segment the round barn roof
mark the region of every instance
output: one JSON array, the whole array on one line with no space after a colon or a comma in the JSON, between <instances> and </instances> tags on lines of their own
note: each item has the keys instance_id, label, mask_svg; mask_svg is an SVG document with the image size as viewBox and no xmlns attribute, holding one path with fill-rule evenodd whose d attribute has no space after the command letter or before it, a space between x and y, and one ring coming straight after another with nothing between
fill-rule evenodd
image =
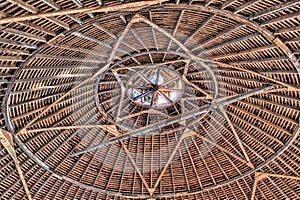
<instances>
[{"instance_id":1,"label":"round barn roof","mask_svg":"<svg viewBox=\"0 0 300 200\"><path fill-rule=\"evenodd\" d=\"M0 141L0 199L252 199L300 199L300 139L299 135L300 101L300 65L299 60L300 40L300 4L298 0L147 0L143 1L119 0L1 0L0 5L0 77L1 118Z\"/></svg>"}]
</instances>

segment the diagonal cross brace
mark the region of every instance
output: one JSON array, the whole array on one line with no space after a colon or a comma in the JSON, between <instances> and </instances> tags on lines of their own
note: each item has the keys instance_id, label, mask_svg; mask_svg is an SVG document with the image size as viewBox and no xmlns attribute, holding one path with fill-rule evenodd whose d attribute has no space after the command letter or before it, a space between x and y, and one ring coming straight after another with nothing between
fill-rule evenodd
<instances>
[{"instance_id":1,"label":"diagonal cross brace","mask_svg":"<svg viewBox=\"0 0 300 200\"><path fill-rule=\"evenodd\" d=\"M215 109L221 106L223 106L240 100L260 93L273 88L273 86L262 86L264 87L257 88L241 94L231 96L227 98L218 99L213 103L209 105L198 108L184 113L178 116L159 122L155 123L151 125L140 128L134 131L132 131L127 134L117 137L114 138L108 141L95 146L93 146L77 152L71 155L71 156L75 156L106 146L113 144L116 142L124 140L133 137L145 134L150 132L164 127L165 126L188 119L188 118L197 116L199 115Z\"/></svg>"}]
</instances>

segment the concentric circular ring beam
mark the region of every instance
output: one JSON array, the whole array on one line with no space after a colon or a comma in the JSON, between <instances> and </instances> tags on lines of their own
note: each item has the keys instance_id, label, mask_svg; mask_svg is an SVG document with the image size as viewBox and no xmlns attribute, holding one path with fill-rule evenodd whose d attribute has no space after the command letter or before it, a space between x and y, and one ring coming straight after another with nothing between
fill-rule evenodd
<instances>
[{"instance_id":1,"label":"concentric circular ring beam","mask_svg":"<svg viewBox=\"0 0 300 200\"><path fill-rule=\"evenodd\" d=\"M284 169L288 162L286 158L296 153L292 146L299 140L299 110L297 106L299 94L299 63L297 59L297 45L292 40L279 38L279 31L273 33L265 23L259 24L238 13L250 12L247 8L256 1L245 4L238 1L226 6L235 8L235 12L214 7L220 2L210 0L207 5L194 2L190 5L183 3L175 4L171 3L135 8L131 11L100 15L85 22L82 27L76 26L53 38L27 57L11 78L5 95L3 109L7 129L12 132L19 147L33 160L49 172L58 183L62 180L85 190L83 197L88 190L104 195L108 198L116 196L126 198L172 198L180 196L211 195L237 183L247 198L249 185L240 185L241 181L251 182L255 173L283 173L285 170L274 170L273 165L281 163ZM80 23L79 17L85 13L71 12L61 18L65 24L55 20L56 14L42 19L68 29L66 25L69 19ZM0 39L0 44L24 45L32 40L45 41L42 37L34 37L35 32L26 33L24 43L13 43L14 38ZM177 82L177 78L164 69L174 69L186 87L175 85L161 89L166 78ZM272 198L261 179L255 175L252 199L258 186L262 192L262 196ZM23 61L23 57L11 56L9 50L3 57L3 65ZM148 107L152 105L159 107L157 92L169 105L149 113ZM163 94L168 90L179 90L185 91L174 99ZM289 177L296 176L297 168L290 167L284 172ZM12 25L6 31L10 34L23 35ZM20 7L34 14L36 10L26 4ZM285 188L280 192L288 190L277 180L273 185ZM283 20L294 19L295 14L288 14ZM142 92L132 95L134 87ZM19 53L28 54L26 50L20 48ZM163 134L143 134L158 131ZM175 170L182 178L174 175ZM94 17L88 10L88 17ZM159 156L160 162L154 162ZM40 29L45 34L49 31ZM229 171L221 166L228 166ZM196 65L201 62L202 68Z\"/></svg>"}]
</instances>

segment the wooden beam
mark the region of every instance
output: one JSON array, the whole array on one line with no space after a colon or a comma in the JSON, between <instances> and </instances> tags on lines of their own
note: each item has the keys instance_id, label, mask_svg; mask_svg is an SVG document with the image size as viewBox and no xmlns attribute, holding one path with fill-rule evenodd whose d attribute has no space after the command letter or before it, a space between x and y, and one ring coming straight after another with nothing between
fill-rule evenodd
<instances>
[{"instance_id":1,"label":"wooden beam","mask_svg":"<svg viewBox=\"0 0 300 200\"><path fill-rule=\"evenodd\" d=\"M198 62L202 62L205 60L195 55L187 48L177 39L173 36L167 31L166 31L143 16L139 14L136 14L135 18L131 21L138 22L143 22L154 28L156 30L173 40L173 42L177 44L188 56L191 59ZM218 95L218 87L217 80L210 66L203 64L202 66L207 70L210 76L213 81L214 93L215 91L214 95L215 99Z\"/></svg>"},{"instance_id":2,"label":"wooden beam","mask_svg":"<svg viewBox=\"0 0 300 200\"><path fill-rule=\"evenodd\" d=\"M102 46L104 46L110 49L112 49L111 45L102 41L99 40L95 38L93 38L89 36L87 36L81 33L77 32L74 32L71 34L81 38L88 40L101 45Z\"/></svg>"},{"instance_id":3,"label":"wooden beam","mask_svg":"<svg viewBox=\"0 0 300 200\"><path fill-rule=\"evenodd\" d=\"M227 0L222 4L221 9L224 9L229 6L238 1L239 0Z\"/></svg>"},{"instance_id":4,"label":"wooden beam","mask_svg":"<svg viewBox=\"0 0 300 200\"><path fill-rule=\"evenodd\" d=\"M29 190L24 176L17 156L15 151L14 146L12 135L11 133L6 131L2 129L0 129L0 141L12 158L14 162L22 184L25 190L25 192L29 200L32 200L32 198Z\"/></svg>"},{"instance_id":5,"label":"wooden beam","mask_svg":"<svg viewBox=\"0 0 300 200\"><path fill-rule=\"evenodd\" d=\"M129 138L138 136L158 129L168 125L188 119L191 117L194 117L207 112L211 110L240 100L260 93L273 88L273 86L264 86L259 88L251 90L247 92L240 94L227 97L228 98L215 99L215 102L209 105L198 108L184 113L178 116L173 117L169 119L155 123L135 130L128 133L127 134L116 137L106 142L85 149L77 152L71 155L74 156L79 155L102 147L110 145L116 142L124 140Z\"/></svg>"},{"instance_id":6,"label":"wooden beam","mask_svg":"<svg viewBox=\"0 0 300 200\"><path fill-rule=\"evenodd\" d=\"M0 60L3 61L11 61L18 62L22 62L25 60L20 56L0 56Z\"/></svg>"},{"instance_id":7,"label":"wooden beam","mask_svg":"<svg viewBox=\"0 0 300 200\"><path fill-rule=\"evenodd\" d=\"M177 34L176 33L181 21L185 10L181 10L180 15L177 21L175 28L174 27L172 35L173 37ZM169 45L168 43L167 52L170 48L172 43L172 39L170 37ZM163 59L164 62L164 59L166 55L166 53Z\"/></svg>"},{"instance_id":8,"label":"wooden beam","mask_svg":"<svg viewBox=\"0 0 300 200\"><path fill-rule=\"evenodd\" d=\"M15 4L24 9L32 13L34 13L33 15L40 15L35 13L42 13L38 10L38 9L21 0L8 0L10 3ZM48 17L50 18L45 17L48 21L52 21L51 22L68 30L70 30L70 26L61 21L50 16ZM10 16L12 17L6 17L10 19L22 18L23 16L18 17L14 16ZM19 20L22 21L29 21L32 19L22 19L24 20ZM1 19L0 20L0 21L3 20L7 19L5 18ZM9 22L4 22L7 23L11 23ZM37 19L40 17L36 18Z\"/></svg>"},{"instance_id":9,"label":"wooden beam","mask_svg":"<svg viewBox=\"0 0 300 200\"><path fill-rule=\"evenodd\" d=\"M260 47L253 48L248 50L242 51L231 53L221 55L217 56L215 56L211 57L215 60L223 59L225 58L239 56L245 55L253 53L258 53L256 52L264 51L276 48L278 48L277 45L271 44L272 45L268 45Z\"/></svg>"},{"instance_id":10,"label":"wooden beam","mask_svg":"<svg viewBox=\"0 0 300 200\"><path fill-rule=\"evenodd\" d=\"M206 99L212 99L212 96L207 92L206 91L195 84L187 79L186 76L182 76L183 81L188 84L190 85L197 90L203 94L206 95Z\"/></svg>"},{"instance_id":11,"label":"wooden beam","mask_svg":"<svg viewBox=\"0 0 300 200\"><path fill-rule=\"evenodd\" d=\"M139 176L147 190L148 190L149 194L151 194L152 195L148 184L141 172L136 163L131 155L131 154L126 145L123 141L119 142L121 143L122 147L127 155L129 159L134 167ZM103 126L103 129L109 132L115 136L119 136L120 135L118 131L116 126L114 125L107 125Z\"/></svg>"},{"instance_id":12,"label":"wooden beam","mask_svg":"<svg viewBox=\"0 0 300 200\"><path fill-rule=\"evenodd\" d=\"M173 150L168 160L160 174L158 178L153 187L154 188L151 188L152 193L151 196L152 196L159 183L162 179L162 178L171 162L173 159L183 140L188 137L194 135L189 131L184 131L184 132L179 139L179 140Z\"/></svg>"},{"instance_id":13,"label":"wooden beam","mask_svg":"<svg viewBox=\"0 0 300 200\"><path fill-rule=\"evenodd\" d=\"M19 22L18 24L34 29L44 33L52 36L56 36L56 33L55 32L50 30L46 28L32 23L27 21L23 21L25 22ZM2 11L0 11L0 18L5 17L9 17L7 16L11 17L12 16Z\"/></svg>"},{"instance_id":14,"label":"wooden beam","mask_svg":"<svg viewBox=\"0 0 300 200\"><path fill-rule=\"evenodd\" d=\"M210 38L206 40L196 47L195 47L190 51L194 51L204 48L204 46L218 39L219 38L225 36L223 35L227 35L240 29L246 26L244 25L239 24L232 26L228 28L223 31L221 31L221 32L214 35Z\"/></svg>"},{"instance_id":15,"label":"wooden beam","mask_svg":"<svg viewBox=\"0 0 300 200\"><path fill-rule=\"evenodd\" d=\"M199 31L200 33L200 30L204 28L216 15L217 14L212 14L208 17L206 17L208 18L204 20L201 24L192 34L192 35L189 36L187 40L185 40L184 45L186 45Z\"/></svg>"},{"instance_id":16,"label":"wooden beam","mask_svg":"<svg viewBox=\"0 0 300 200\"><path fill-rule=\"evenodd\" d=\"M113 60L114 56L116 53L122 41L128 32L132 25L135 21L137 19L137 15L135 15L131 21L126 25L125 29L124 29L114 45L113 49L112 50L111 54L107 62L109 63Z\"/></svg>"},{"instance_id":17,"label":"wooden beam","mask_svg":"<svg viewBox=\"0 0 300 200\"><path fill-rule=\"evenodd\" d=\"M299 17L300 13L300 11L296 11L298 12L294 12L289 14L284 15L274 18L266 20L261 23L261 26L265 26L270 25L272 24L281 22L287 20Z\"/></svg>"},{"instance_id":18,"label":"wooden beam","mask_svg":"<svg viewBox=\"0 0 300 200\"><path fill-rule=\"evenodd\" d=\"M212 2L213 3L214 0L206 0L205 5L205 7L209 6Z\"/></svg>"},{"instance_id":19,"label":"wooden beam","mask_svg":"<svg viewBox=\"0 0 300 200\"><path fill-rule=\"evenodd\" d=\"M40 0L49 6L50 7L56 10L61 10L61 6L60 6L51 0ZM83 24L82 20L77 17L73 15L65 15L74 21L80 24Z\"/></svg>"},{"instance_id":20,"label":"wooden beam","mask_svg":"<svg viewBox=\"0 0 300 200\"><path fill-rule=\"evenodd\" d=\"M235 43L243 42L243 41L251 39L260 35L260 33L256 32L254 33L253 33L246 35L245 36L234 39L231 40L214 46L204 49L200 54L202 54L206 52L212 51L212 50L227 46L231 45Z\"/></svg>"},{"instance_id":21,"label":"wooden beam","mask_svg":"<svg viewBox=\"0 0 300 200\"><path fill-rule=\"evenodd\" d=\"M71 61L86 62L97 63L102 64L100 63L105 63L105 61L103 60L90 58L88 57L84 58L86 57L75 57L61 56L49 55L41 54L37 54L36 53L35 58L50 59L66 60Z\"/></svg>"},{"instance_id":22,"label":"wooden beam","mask_svg":"<svg viewBox=\"0 0 300 200\"><path fill-rule=\"evenodd\" d=\"M252 74L260 77L265 78L265 79L278 84L288 88L288 90L293 91L300 91L300 88L296 87L296 86L285 83L270 77L262 74L258 72L242 68L238 67L239 66L230 65L225 63L219 62L213 62L215 63L222 67L236 69L236 70Z\"/></svg>"},{"instance_id":23,"label":"wooden beam","mask_svg":"<svg viewBox=\"0 0 300 200\"><path fill-rule=\"evenodd\" d=\"M204 136L200 135L197 133L195 133L195 135L204 141L210 144L227 154L233 158L234 158L239 161L243 163L252 169L254 169L254 167L252 163L238 156L225 148L221 146L215 142L211 140ZM209 134L208 130L201 124L200 124L203 130L208 134Z\"/></svg>"},{"instance_id":24,"label":"wooden beam","mask_svg":"<svg viewBox=\"0 0 300 200\"><path fill-rule=\"evenodd\" d=\"M287 33L296 32L300 30L300 25L298 26L293 26L288 28L280 29L276 30L274 33L274 35L286 34Z\"/></svg>"},{"instance_id":25,"label":"wooden beam","mask_svg":"<svg viewBox=\"0 0 300 200\"><path fill-rule=\"evenodd\" d=\"M33 40L41 42L46 42L46 39L44 37L35 35L30 33L29 33L19 30L11 28L5 28L4 26L0 26L0 29L2 29L2 33L3 32L19 36Z\"/></svg>"},{"instance_id":26,"label":"wooden beam","mask_svg":"<svg viewBox=\"0 0 300 200\"><path fill-rule=\"evenodd\" d=\"M77 77L86 77L92 75L92 73L86 73L78 74L80 73L76 74L77 73L73 74L65 74L53 76L43 77L39 77L24 79L17 79L16 78L15 83L25 83L37 81L46 81L56 79L66 78ZM54 85L49 85L50 87Z\"/></svg>"},{"instance_id":27,"label":"wooden beam","mask_svg":"<svg viewBox=\"0 0 300 200\"><path fill-rule=\"evenodd\" d=\"M38 48L37 45L26 43L12 40L3 38L0 38L0 43L8 44L11 45L20 47L32 49L36 49Z\"/></svg>"},{"instance_id":28,"label":"wooden beam","mask_svg":"<svg viewBox=\"0 0 300 200\"><path fill-rule=\"evenodd\" d=\"M300 77L300 64L297 58L290 49L281 39L277 38L276 37L273 41L276 45L280 47L280 48L286 55L288 57L295 67ZM300 15L300 10L299 13Z\"/></svg>"},{"instance_id":29,"label":"wooden beam","mask_svg":"<svg viewBox=\"0 0 300 200\"><path fill-rule=\"evenodd\" d=\"M172 60L158 63L154 63L150 65L151 64L145 64L141 65L131 66L120 67L114 70L116 71L124 69L130 69L143 68L141 69L145 68L150 69L150 68L154 68L165 65L171 65L175 63L183 62L185 63L189 63L190 59L175 59L177 60Z\"/></svg>"},{"instance_id":30,"label":"wooden beam","mask_svg":"<svg viewBox=\"0 0 300 200\"><path fill-rule=\"evenodd\" d=\"M280 61L284 61L289 60L289 58L284 56L283 57L279 57L267 58L262 59L248 60L243 60L239 61L229 62L230 65L234 65L247 64L264 63L276 62Z\"/></svg>"},{"instance_id":31,"label":"wooden beam","mask_svg":"<svg viewBox=\"0 0 300 200\"><path fill-rule=\"evenodd\" d=\"M221 111L227 122L228 123L231 130L235 137L235 138L237 141L242 151L245 158L249 165L247 166L251 166L252 169L254 169L254 165L252 164L244 147L241 140L240 139L232 123L223 107L219 107L219 108Z\"/></svg>"},{"instance_id":32,"label":"wooden beam","mask_svg":"<svg viewBox=\"0 0 300 200\"><path fill-rule=\"evenodd\" d=\"M251 200L255 200L255 195L258 181L257 178L258 176L256 171L255 173L253 185L251 196Z\"/></svg>"},{"instance_id":33,"label":"wooden beam","mask_svg":"<svg viewBox=\"0 0 300 200\"><path fill-rule=\"evenodd\" d=\"M245 3L239 7L234 11L234 14L236 14L244 10L253 4L260 2L262 0L251 0Z\"/></svg>"},{"instance_id":34,"label":"wooden beam","mask_svg":"<svg viewBox=\"0 0 300 200\"><path fill-rule=\"evenodd\" d=\"M255 194L258 182L259 181L261 181L266 178L271 177L282 178L295 180L300 181L300 177L287 175L275 174L260 172L255 172L253 188L252 191L251 200L254 200L255 198Z\"/></svg>"},{"instance_id":35,"label":"wooden beam","mask_svg":"<svg viewBox=\"0 0 300 200\"><path fill-rule=\"evenodd\" d=\"M84 6L80 0L72 0L77 6L81 8L84 7ZM94 14L92 13L88 13L88 15L92 18L94 18Z\"/></svg>"},{"instance_id":36,"label":"wooden beam","mask_svg":"<svg viewBox=\"0 0 300 200\"><path fill-rule=\"evenodd\" d=\"M37 129L28 129L26 132L29 133L45 132L48 131L62 130L73 129L85 129L98 128L108 130L108 128L104 125L76 125L72 126L66 126L52 127ZM21 133L17 135L21 135L25 133L25 132L21 132Z\"/></svg>"},{"instance_id":37,"label":"wooden beam","mask_svg":"<svg viewBox=\"0 0 300 200\"><path fill-rule=\"evenodd\" d=\"M51 19L48 17L52 17L64 15L82 13L105 13L119 11L124 10L128 11L129 10L135 10L148 6L159 4L165 2L169 1L167 0L149 0L145 1L141 1L111 6L100 6L85 8L69 9L57 11L41 13L38 13L36 9L31 7L31 5L28 11L32 10L32 13L37 13L37 14L33 14L29 15L16 17L17 16L2 18L4 19L0 19L0 24L10 23L12 22L29 21L35 19L44 18ZM21 5L24 6L24 2L20 0L8 0L12 2L16 2L21 3L17 5ZM24 9L27 8L26 4L24 8Z\"/></svg>"},{"instance_id":38,"label":"wooden beam","mask_svg":"<svg viewBox=\"0 0 300 200\"><path fill-rule=\"evenodd\" d=\"M94 23L93 26L94 26L107 34L111 37L116 40L118 39L117 36L116 36L108 30L98 24Z\"/></svg>"},{"instance_id":39,"label":"wooden beam","mask_svg":"<svg viewBox=\"0 0 300 200\"><path fill-rule=\"evenodd\" d=\"M117 81L120 86L121 91L118 109L117 110L116 118L116 122L119 122L120 120L120 118L119 118L123 104L124 98L125 98L125 94L126 90L124 85L118 73L117 74L117 70L112 70L112 72L114 76L117 80Z\"/></svg>"},{"instance_id":40,"label":"wooden beam","mask_svg":"<svg viewBox=\"0 0 300 200\"><path fill-rule=\"evenodd\" d=\"M0 47L0 52L10 54L26 55L31 55L31 53L29 51L25 50L21 50L8 48L4 48Z\"/></svg>"},{"instance_id":41,"label":"wooden beam","mask_svg":"<svg viewBox=\"0 0 300 200\"><path fill-rule=\"evenodd\" d=\"M254 15L249 18L251 20L265 16L271 14L275 12L277 12L286 8L294 6L298 4L299 4L299 0L289 0L285 2L282 2L282 3L266 9L261 11L259 11L255 13L254 14Z\"/></svg>"}]
</instances>

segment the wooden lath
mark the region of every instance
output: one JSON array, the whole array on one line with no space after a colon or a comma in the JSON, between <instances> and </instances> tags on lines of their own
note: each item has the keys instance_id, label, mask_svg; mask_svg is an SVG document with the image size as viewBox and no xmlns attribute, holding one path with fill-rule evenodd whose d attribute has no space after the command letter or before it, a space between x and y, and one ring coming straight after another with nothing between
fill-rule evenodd
<instances>
[{"instance_id":1,"label":"wooden lath","mask_svg":"<svg viewBox=\"0 0 300 200\"><path fill-rule=\"evenodd\" d=\"M61 7L57 4L51 0L41 0L42 2L46 4L50 7L56 10L61 10ZM74 21L81 25L82 24L83 24L82 20L77 17L73 15L65 15L67 16Z\"/></svg>"},{"instance_id":2,"label":"wooden lath","mask_svg":"<svg viewBox=\"0 0 300 200\"><path fill-rule=\"evenodd\" d=\"M74 14L81 13L105 13L124 10L127 10L127 11L132 10L141 9L141 8L162 3L167 1L169 0L150 0L148 1L143 1L131 3L125 3L120 5L114 6L104 6L85 8L72 9L64 10L49 12L45 13L35 14L19 17L9 17L1 19L0 20L0 24L8 23L13 22L27 21L35 19L44 18L46 18L54 23L55 23L63 27L68 30L70 29L69 26L65 25L61 22L54 18L53 17L57 16ZM38 13L36 9L20 0L9 0L23 8L33 13ZM128 10L128 8L132 8L130 9Z\"/></svg>"},{"instance_id":3,"label":"wooden lath","mask_svg":"<svg viewBox=\"0 0 300 200\"><path fill-rule=\"evenodd\" d=\"M245 157L247 162L248 162L248 165L252 168L254 168L253 164L252 164L246 151L242 143L242 142L239 137L232 123L223 107L220 107L220 109L222 113L225 118L231 129L233 134L234 134L235 138L237 141L243 153L244 157Z\"/></svg>"},{"instance_id":4,"label":"wooden lath","mask_svg":"<svg viewBox=\"0 0 300 200\"><path fill-rule=\"evenodd\" d=\"M2 129L0 129L0 141L7 151L12 158L15 164L15 166L19 175L19 177L24 188L27 196L29 200L32 200L32 198L29 190L24 176L22 170L17 156L14 148L14 144L13 140L12 135L11 133Z\"/></svg>"},{"instance_id":5,"label":"wooden lath","mask_svg":"<svg viewBox=\"0 0 300 200\"><path fill-rule=\"evenodd\" d=\"M284 16L291 12L295 11L299 3L294 0L286 1L279 4L275 2L270 2L270 4L264 4L264 8L260 8L254 1L236 1L231 3L226 10L219 9L223 4L230 1L208 0L204 2L194 1L195 4L189 6L182 1L171 2L167 3L162 6L159 5L147 8L143 7L139 7L139 9L144 8L143 14L149 13L150 21L154 24L157 22L160 26L150 26L149 32L146 39L143 34L129 34L128 39L134 40L137 45L133 44L128 40L128 45L121 40L122 47L130 50L130 54L123 56L125 52L117 52L120 57L116 56L112 59L115 62L110 66L101 65L96 65L97 62L91 63L84 63L74 66L74 71L69 73L70 79L87 74L88 77L92 76L91 71L95 72L103 66L108 69L112 68L129 69L125 64L135 65L133 69L138 71L142 67L148 67L160 60L165 53L166 62L169 62L170 58L186 58L187 55L180 52L173 52L172 49L175 45L170 45L175 41L171 38L163 39L158 37L162 30L167 30L176 39L181 40L180 34L176 34L178 27L186 32L188 36L194 35L201 22L197 21L191 13L217 15L214 19L214 23L207 24L199 33L203 31L204 47L216 46L222 41L219 37L226 38L227 42L247 35L249 29L258 31L262 35L245 42L237 43L213 50L213 61L201 60L206 64L212 67L212 72L216 74L219 87L219 96L223 96L223 94L237 94L248 89L258 86L264 85L264 81L274 85L273 89L268 90L257 96L252 96L245 100L241 100L234 104L228 105L229 110L227 114L230 117L232 126L239 135L241 143L256 169L252 169L246 165L247 161L246 157L241 151L230 155L233 151L229 150L227 142L223 146L219 145L215 151L207 149L211 159L217 162L210 161L205 156L203 162L203 169L208 168L207 175L207 184L201 185L204 177L201 170L197 168L199 163L192 152L198 149L188 149L187 153L179 161L177 167L181 168L180 163L184 162L181 177L176 176L178 172L171 167L170 177L172 182L168 183L164 182L164 178L168 176L168 170L156 190L152 189L152 180L155 175L160 176L154 173L148 174L144 174L144 170L140 169L140 173L145 177L140 182L139 175L136 169L132 178L128 176L126 170L116 173L108 175L110 186L105 189L98 185L103 179L99 175L97 181L84 184L85 179L94 178L94 176L88 176L86 166L90 166L96 163L95 161L87 160L91 154L79 156L75 158L68 159L73 160L78 159L75 163L85 163L82 165L77 165L69 168L65 158L82 147L77 138L77 131L84 127L84 120L88 117L90 113L81 118L82 113L91 108L93 104L92 97L87 99L88 103L85 105L84 100L79 103L84 105L74 112L70 111L72 107L70 101L78 98L77 94L85 92L83 85L71 91L66 90L81 83L80 79L73 81L67 82L68 76L60 76L57 80L52 73L64 70L72 70L71 62L81 63L79 56L73 56L59 55L61 53L69 53L73 55L87 55L91 54L94 59L99 53L99 60L106 60L112 53L98 52L89 47L81 47L80 42L84 42L78 37L69 37L71 33L65 32L65 37L55 37L47 43L52 46L45 49L40 49L40 55L30 57L26 63L9 60L14 58L27 60L25 56L29 55L32 50L39 48L41 43L36 45L39 40L35 36L43 35L47 34L47 40L56 33L38 29L44 26L54 26L43 19L36 20L32 22L25 21L16 23L17 26L10 24L9 28L13 30L21 30L21 25L27 24L23 33L6 32L5 34L9 35L8 39L0 38L1 45L0 52L5 56L1 67L1 79L0 98L7 96L11 98L3 101L5 106L8 104L3 114L8 116L12 126L19 130L33 118L46 109L51 102L63 95L65 91L70 93L55 104L28 127L28 130L33 130L38 127L49 128L48 135L42 132L38 132L18 137L21 138L26 138L27 153L36 152L47 157L39 163L43 168L47 168L49 161L56 160L61 163L60 167L69 170L73 172L78 171L80 175L75 175L74 181L71 177L63 177L57 176L64 182L63 186L59 185L63 183L54 178L50 178L46 175L41 178L31 188L37 188L37 194L32 198L38 198L44 195L48 198L59 198L63 199L68 197L72 198L83 199L96 198L100 199L127 198L151 198L155 199L172 198L202 198L212 199L217 198L234 198L239 199L250 198L251 188L249 184L249 175L261 169L269 169L271 173L279 173L275 170L281 170L282 174L288 174L287 171L294 173L298 173L296 168L297 162L295 159L298 150L295 145L298 143L298 138L295 139L295 134L291 133L298 124L298 117L299 110L297 107L299 87L297 88L299 67L299 61L298 57L299 51L297 31L297 25L292 26L295 18L291 18L280 20L273 25L263 28L257 22L264 20L270 17ZM134 8L127 10L125 8L114 13L101 14L101 21L90 22L89 27L93 31L86 35L95 38L105 38L105 42L109 40L117 42L119 35L112 33L120 33L123 29L130 21L131 17L138 8ZM300 196L296 193L288 190L295 188L297 182L293 181L280 184L276 186L270 180L272 176L268 176L269 180L262 183L256 188L261 190L264 199L270 196L276 197L277 192L280 197L296 199ZM187 77L202 90L207 93L213 94L212 86L212 80L208 78L207 69L202 69L198 71L188 71ZM90 79L88 83L92 89L94 85L99 83L99 96L114 94L111 98L118 99L116 90L106 90L113 84L118 84L109 70L106 78L97 83L99 76L94 79ZM142 144L146 145L143 151L147 151L152 148L162 147L164 141L154 135L151 140L145 140L141 144L134 139L130 140L130 153L134 154L135 152L140 150ZM189 96L181 100L186 102L186 109L180 107L178 111L185 112L202 104L203 100L209 102L203 97L195 97ZM145 110L140 112L133 112L124 119L130 119L141 115L138 119L134 119L132 127L137 128L139 122L143 122L150 119ZM27 194L20 191L23 187L8 186L6 194L2 197L18 198L20 193L25 199ZM202 121L209 124L213 120L212 126L221 127L220 132L225 131L227 135L233 130L227 123L225 128L211 115ZM153 161L158 157L152 155L151 161L141 157L133 160L138 167L142 163L147 167L157 164ZM40 174L34 170L37 168L28 169L25 165L21 167L26 173L27 181L31 182ZM93 111L105 118L114 113L116 109L108 106L104 110L93 108ZM48 148L55 151L61 148L62 153L67 146L73 148L65 154L63 152L60 157L51 152L48 154ZM212 31L214 26L220 26L221 23L229 27L215 33ZM179 131L182 129L171 127L161 134L166 137L175 130ZM223 161L229 163L230 173L225 169L217 166ZM87 24L80 27L74 27L74 31L84 34ZM245 122L253 121L258 115L257 124L251 124L249 127L241 126ZM73 132L72 126L72 120L80 117L81 121L76 124L77 128ZM76 4L78 6L85 2L77 0L68 0L68 3L73 6ZM122 181L115 187L113 183L116 174ZM9 4L9 8L6 12L18 9L17 6ZM232 13L239 10L244 14L246 13L252 16L244 16ZM14 78L17 85L12 84L11 92L7 87ZM164 113L156 112L152 117L161 114L168 119L168 114ZM20 72L16 78L12 73L20 67ZM187 71L188 67L181 66L178 70L181 74L183 70ZM191 168L196 168L195 175L190 168L186 169L186 161ZM209 146L215 141L203 141L203 144ZM187 124L186 120L179 122L180 128ZM251 132L255 127L262 128L263 132L259 131ZM41 148L34 146L35 140L40 142ZM17 16L10 16L0 12L0 16L5 17L19 17ZM167 47L169 41L170 46L167 52L159 47ZM107 3L94 0L93 5ZM41 81L49 83L44 86L36 84ZM196 123L194 129L199 130L202 134L199 124ZM177 185L186 187L180 191L177 191ZM28 64L35 58L36 65L32 65ZM109 6L122 5L117 1ZM72 22L67 16L61 16L61 19L65 19ZM188 89L198 93L195 88L189 87ZM7 183L11 179L4 179L2 183ZM238 143L236 140L234 144L239 150ZM189 13L189 18L185 18L185 13ZM133 181L132 186L129 186L128 181ZM89 131L93 128L88 128L81 131ZM234 155L241 160L232 159ZM189 60L197 59L194 57L188 57ZM159 16L163 16L163 20L159 21ZM249 51L240 51L240 49L249 49ZM33 106L31 110L26 110L29 106ZM280 191L271 191L275 187ZM68 138L68 142L65 141L64 135ZM259 18L255 14L263 14ZM51 186L45 191L47 184ZM83 13L78 13L78 16L83 16ZM187 24L186 19L192 19ZM15 172L11 178L16 178ZM149 188L142 182L147 182ZM99 32L106 35L101 37ZM197 33L194 38L202 40L201 38L197 38ZM33 156L31 159L38 163ZM131 158L126 157L127 163ZM98 96L98 89L94 94ZM57 130L51 130L52 127L57 128ZM43 55L48 58L43 60ZM107 8L106 4L101 8ZM20 9L18 10L24 13L24 10ZM32 74L28 78L26 74ZM108 105L110 101L105 99ZM109 48L104 45L103 49ZM47 55L58 55L52 57ZM118 150L116 156L120 155ZM167 188L165 191L160 188ZM31 82L26 82L27 78ZM269 115L268 120L265 115ZM62 128L67 126L67 130ZM94 131L98 131L97 126ZM127 134L125 130L122 134ZM57 149L55 145L60 145ZM220 153L220 158L216 152ZM268 31L271 27L272 32ZM84 171L85 175L80 174ZM232 33L238 32L238 35ZM204 88L210 88L205 91ZM125 109L131 109L129 106ZM120 16L118 12L122 12ZM97 123L89 123L93 125ZM10 124L2 124L8 126ZM188 2L193 4L193 1ZM132 57L127 60L127 57ZM192 62L191 67L194 67ZM249 53L253 55L248 56ZM165 166L158 166L161 168ZM213 171L217 169L218 172ZM206 8L204 3L207 4ZM38 22L35 27L33 26ZM141 47L140 50L137 46ZM145 64L146 61L149 65ZM39 76L44 78L40 79ZM107 112L106 116L103 115ZM169 150L170 154L173 153ZM107 159L110 159L108 155ZM152 198L150 194L153 194Z\"/></svg>"},{"instance_id":6,"label":"wooden lath","mask_svg":"<svg viewBox=\"0 0 300 200\"><path fill-rule=\"evenodd\" d=\"M255 172L253 187L252 191L251 200L254 200L258 182L263 180L264 179L270 177L280 178L296 180L300 181L300 177L287 175L278 174L274 174L261 172Z\"/></svg>"},{"instance_id":7,"label":"wooden lath","mask_svg":"<svg viewBox=\"0 0 300 200\"><path fill-rule=\"evenodd\" d=\"M253 16L250 16L250 20L251 20L265 16L270 14L275 13L281 10L284 10L286 8L291 7L300 3L299 2L298 0L289 0L287 1L272 7L266 9L255 13L254 14Z\"/></svg>"},{"instance_id":8,"label":"wooden lath","mask_svg":"<svg viewBox=\"0 0 300 200\"><path fill-rule=\"evenodd\" d=\"M17 5L22 8L30 12L35 14L41 12L36 8L26 3L21 0L7 0L10 2ZM66 30L70 30L70 26L65 23L51 16L47 17L48 16L44 17L49 21L50 21L55 24L66 29ZM25 20L20 20L23 21L28 21L32 19L23 19ZM7 17L13 19L15 18L15 16L13 17ZM0 20L4 20L5 18L1 19ZM4 22L7 23L9 22ZM22 18L21 16L20 18Z\"/></svg>"},{"instance_id":9,"label":"wooden lath","mask_svg":"<svg viewBox=\"0 0 300 200\"><path fill-rule=\"evenodd\" d=\"M241 94L235 95L228 97L224 98L216 99L214 103L210 105L201 107L184 113L178 116L173 117L163 121L154 123L145 127L140 128L118 137L116 137L108 141L79 151L73 154L72 156L76 156L102 147L110 145L116 142L122 141L129 138L134 137L154 131L158 129L158 128L162 128L168 125L185 120L193 116L197 116L201 114L205 113L211 110L234 102L263 92L273 87L274 86L263 86L263 87L248 91L248 92Z\"/></svg>"}]
</instances>

